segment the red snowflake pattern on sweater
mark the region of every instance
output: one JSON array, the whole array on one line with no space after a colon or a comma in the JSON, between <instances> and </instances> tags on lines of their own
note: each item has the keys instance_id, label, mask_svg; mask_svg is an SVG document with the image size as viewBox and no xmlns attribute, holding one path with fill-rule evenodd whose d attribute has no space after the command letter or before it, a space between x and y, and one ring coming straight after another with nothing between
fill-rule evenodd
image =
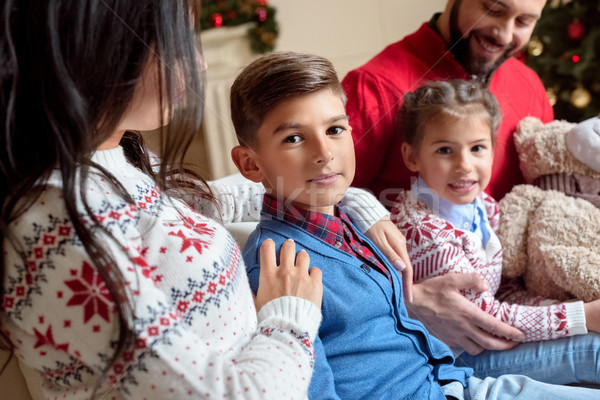
<instances>
[{"instance_id":1,"label":"red snowflake pattern on sweater","mask_svg":"<svg viewBox=\"0 0 600 400\"><path fill-rule=\"evenodd\" d=\"M188 236L181 231L183 230L179 230L176 232L169 232L169 235L178 237L182 239L182 245L179 251L182 253L189 248L192 247L200 254L202 254L202 250L209 247L210 242L204 239L195 238Z\"/></svg>"},{"instance_id":2,"label":"red snowflake pattern on sweater","mask_svg":"<svg viewBox=\"0 0 600 400\"><path fill-rule=\"evenodd\" d=\"M436 215L424 204L416 200L410 191L399 194L392 210L392 219L406 238L406 244L413 269L415 283L431 277L451 273L465 273L476 272L490 285L490 290L485 292L463 291L463 294L484 311L522 330L526 335L525 341L544 340L567 336L571 334L566 304L555 304L544 306L538 305L543 301L549 300L527 294L522 287L511 286L512 294L503 294L503 299L520 299L522 304L498 300L495 296L501 284L502 258L502 249L496 234L492 236L484 250L476 235L458 228ZM499 210L496 202L488 194L482 193L481 197L492 228L497 227ZM572 308L572 313L578 313L583 310Z\"/></svg>"},{"instance_id":3,"label":"red snowflake pattern on sweater","mask_svg":"<svg viewBox=\"0 0 600 400\"><path fill-rule=\"evenodd\" d=\"M69 344L67 343L57 344L54 339L52 332L52 325L49 325L45 333L41 333L34 327L34 332L37 340L34 346L34 350L44 345L48 345L56 349L61 351L68 352Z\"/></svg>"},{"instance_id":4,"label":"red snowflake pattern on sweater","mask_svg":"<svg viewBox=\"0 0 600 400\"><path fill-rule=\"evenodd\" d=\"M161 281L164 276L160 273L157 265L149 265L146 260L146 254L149 249L148 247L143 248L141 251L137 248L138 254L131 256L131 260L135 266L139 267L143 277L147 278L156 283ZM135 267L131 267L128 271L134 271ZM161 251L163 254L167 252L165 247L163 252L161 248Z\"/></svg>"},{"instance_id":5,"label":"red snowflake pattern on sweater","mask_svg":"<svg viewBox=\"0 0 600 400\"><path fill-rule=\"evenodd\" d=\"M84 317L84 323L86 323L96 314L109 323L110 311L113 304L108 289L99 274L91 266L88 262L83 261L80 273L80 278L67 281L65 281L65 285L73 291L73 295L67 303L67 306L79 306L83 305Z\"/></svg>"}]
</instances>

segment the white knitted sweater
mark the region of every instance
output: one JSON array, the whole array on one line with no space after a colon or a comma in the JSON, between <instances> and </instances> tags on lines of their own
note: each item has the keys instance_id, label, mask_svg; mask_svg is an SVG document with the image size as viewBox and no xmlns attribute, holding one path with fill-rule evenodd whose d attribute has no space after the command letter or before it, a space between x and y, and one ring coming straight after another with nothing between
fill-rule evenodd
<instances>
[{"instance_id":1,"label":"white knitted sweater","mask_svg":"<svg viewBox=\"0 0 600 400\"><path fill-rule=\"evenodd\" d=\"M128 349L111 369L97 398L167 399L203 398L288 399L304 398L309 384L314 354L311 343L320 323L320 311L311 302L293 297L279 298L265 305L257 315L238 246L223 227L184 205L161 194L151 179L126 161L121 147L96 153L92 159L114 174L136 202L128 205L98 174L92 174L86 187L90 207L102 226L115 237L116 242L100 231L94 232L110 252L125 278L134 303L136 340L135 348ZM112 355L119 328L113 301L75 233L61 198L61 179L55 174L36 203L10 227L21 249L4 243L5 272L2 323L4 332L8 334L22 363L38 372L44 383L43 390L48 399L89 399L101 371Z\"/></svg>"}]
</instances>

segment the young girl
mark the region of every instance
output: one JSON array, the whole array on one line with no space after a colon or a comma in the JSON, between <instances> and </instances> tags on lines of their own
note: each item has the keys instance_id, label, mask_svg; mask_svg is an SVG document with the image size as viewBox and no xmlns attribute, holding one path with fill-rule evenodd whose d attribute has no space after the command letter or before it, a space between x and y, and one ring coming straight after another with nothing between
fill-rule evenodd
<instances>
[{"instance_id":1,"label":"young girl","mask_svg":"<svg viewBox=\"0 0 600 400\"><path fill-rule=\"evenodd\" d=\"M515 282L504 282L501 289L502 247L494 231L498 225L498 208L496 202L484 192L492 172L494 133L501 119L498 103L492 94L470 82L457 80L449 82L430 83L406 95L399 117L403 133L402 155L407 167L419 175L410 190L399 195L392 211L392 219L405 236L416 282L435 276L456 273L476 272L487 282L489 289L483 292L468 291L464 293L475 305L497 318L518 328L525 334L525 343L506 351L485 351L474 357L464 352L458 360L473 368L478 376L496 376L509 373L527 375L537 380L558 384L574 382L600 382L600 336L594 333L586 334L588 330L600 332L600 300L585 304L580 301L562 303L529 295ZM503 296L495 298L497 292Z\"/></svg>"},{"instance_id":2,"label":"young girl","mask_svg":"<svg viewBox=\"0 0 600 400\"><path fill-rule=\"evenodd\" d=\"M238 246L224 228L185 205L179 197L208 195L201 187L171 176L199 124L203 91L193 21L195 0L120 1L114 0L43 1L5 0L0 11L3 27L0 37L0 127L1 259L1 326L5 341L25 368L36 374L45 398L231 398L305 398L311 375L314 351L311 343L319 325L322 288L319 269L309 270L307 253L295 254L293 241L286 244L277 268L273 242L263 245L263 273L256 300L252 297ZM138 130L147 130L161 127L161 169L154 173Z\"/></svg>"}]
</instances>

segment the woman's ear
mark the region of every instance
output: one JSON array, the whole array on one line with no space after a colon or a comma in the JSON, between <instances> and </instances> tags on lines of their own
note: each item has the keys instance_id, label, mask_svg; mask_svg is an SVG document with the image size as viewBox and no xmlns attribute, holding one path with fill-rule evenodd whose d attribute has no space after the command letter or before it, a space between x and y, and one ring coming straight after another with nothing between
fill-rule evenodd
<instances>
[{"instance_id":1,"label":"woman's ear","mask_svg":"<svg viewBox=\"0 0 600 400\"><path fill-rule=\"evenodd\" d=\"M401 146L402 157L407 168L413 172L419 172L419 166L417 162L416 155L416 149L412 146L405 142L403 142Z\"/></svg>"},{"instance_id":2,"label":"woman's ear","mask_svg":"<svg viewBox=\"0 0 600 400\"><path fill-rule=\"evenodd\" d=\"M264 176L256 159L256 153L251 149L245 146L237 145L231 151L231 156L233 161L241 174L246 178L255 182L261 182L264 180Z\"/></svg>"}]
</instances>

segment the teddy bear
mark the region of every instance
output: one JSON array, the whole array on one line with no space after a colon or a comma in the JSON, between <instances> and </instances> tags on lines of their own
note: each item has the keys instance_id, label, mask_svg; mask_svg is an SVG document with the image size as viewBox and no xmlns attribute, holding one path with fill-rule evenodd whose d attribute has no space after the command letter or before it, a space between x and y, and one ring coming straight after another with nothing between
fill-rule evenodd
<instances>
[{"instance_id":1,"label":"teddy bear","mask_svg":"<svg viewBox=\"0 0 600 400\"><path fill-rule=\"evenodd\" d=\"M552 299L565 300L576 298L587 302L600 298L600 118L593 118L578 124L558 120L545 124L536 118L528 117L519 124L514 140L521 168L526 184L516 186L499 202L500 212L500 222L498 234L503 246L503 275L510 277L521 277L526 288L530 293Z\"/></svg>"}]
</instances>

